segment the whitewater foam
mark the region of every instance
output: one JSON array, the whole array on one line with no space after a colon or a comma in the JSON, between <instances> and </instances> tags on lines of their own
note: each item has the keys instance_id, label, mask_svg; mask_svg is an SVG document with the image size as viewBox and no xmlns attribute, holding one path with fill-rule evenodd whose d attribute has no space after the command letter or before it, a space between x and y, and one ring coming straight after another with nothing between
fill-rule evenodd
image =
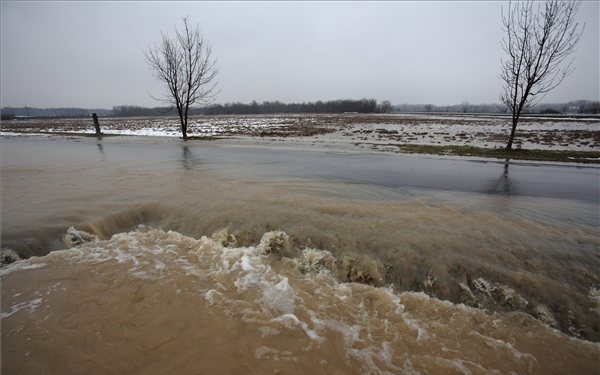
<instances>
[{"instance_id":1,"label":"whitewater foam","mask_svg":"<svg viewBox=\"0 0 600 375\"><path fill-rule=\"evenodd\" d=\"M21 260L23 261L18 261L10 264L10 265L2 267L0 270L0 278L4 278L14 272L24 270L30 270L42 268L46 266L46 263L31 263L27 260Z\"/></svg>"},{"instance_id":2,"label":"whitewater foam","mask_svg":"<svg viewBox=\"0 0 600 375\"><path fill-rule=\"evenodd\" d=\"M12 305L8 308L9 310L8 312L4 312L0 314L0 319L7 318L23 309L28 309L30 313L33 313L41 304L44 301L43 298L36 298L29 301L24 302Z\"/></svg>"},{"instance_id":3,"label":"whitewater foam","mask_svg":"<svg viewBox=\"0 0 600 375\"><path fill-rule=\"evenodd\" d=\"M282 258L278 251L266 251L258 245L287 237L280 232L266 232L257 246L228 247L210 237L190 238L177 232L146 228L142 230L118 234L107 240L85 243L13 266L14 270L5 276L8 302L2 316L7 347L31 352L33 357L55 349L44 345L23 349L29 344L23 340L43 330L68 343L101 335L103 341L124 352L109 351L114 360L108 365L113 372L132 373L131 361L154 347L169 351L170 363L210 363L215 372L238 360L232 357L227 361L218 360L220 350L239 353L241 362L254 373L272 372L285 361L294 364L319 362L314 373L449 373L545 373L549 352L561 351L565 359L560 363L552 363L555 369L580 367L583 374L593 365L599 345L569 338L524 315L489 315L480 310L432 298L423 293L397 292L391 287L379 287L353 282L340 282L335 269L344 263L325 250L299 249L295 258ZM27 276L24 272L36 272L37 285L30 285L39 295L20 291L15 281ZM87 345L86 352L104 353L109 349ZM187 351L182 348L197 348L192 357L181 358ZM82 360L79 372L93 371ZM9 368L20 352L11 352ZM146 340L150 346L138 354L136 346L144 347ZM30 326L21 323L32 318L38 323ZM221 343L197 346L212 340ZM124 345L134 339L135 345Z\"/></svg>"}]
</instances>

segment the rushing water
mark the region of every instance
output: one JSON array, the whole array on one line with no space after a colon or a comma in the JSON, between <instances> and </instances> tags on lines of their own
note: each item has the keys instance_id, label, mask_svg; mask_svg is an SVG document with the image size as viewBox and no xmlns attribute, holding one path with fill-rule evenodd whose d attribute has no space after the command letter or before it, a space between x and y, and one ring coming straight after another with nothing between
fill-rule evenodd
<instances>
[{"instance_id":1,"label":"rushing water","mask_svg":"<svg viewBox=\"0 0 600 375\"><path fill-rule=\"evenodd\" d=\"M505 374L598 373L600 236L598 212L598 169L547 165L511 164L386 155L333 154L281 149L258 149L159 139L129 139L83 140L4 138L2 142L2 246L30 258L2 268L2 370L6 373L286 373Z\"/></svg>"}]
</instances>

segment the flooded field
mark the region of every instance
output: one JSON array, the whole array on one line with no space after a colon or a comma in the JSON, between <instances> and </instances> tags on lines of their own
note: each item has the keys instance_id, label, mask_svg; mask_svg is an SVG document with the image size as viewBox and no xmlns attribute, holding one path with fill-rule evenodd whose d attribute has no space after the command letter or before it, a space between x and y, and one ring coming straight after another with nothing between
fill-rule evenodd
<instances>
[{"instance_id":1,"label":"flooded field","mask_svg":"<svg viewBox=\"0 0 600 375\"><path fill-rule=\"evenodd\" d=\"M2 246L27 259L2 268L2 373L31 374L43 372L98 373L245 373L402 374L597 374L600 345L600 267L599 168L561 165L491 162L332 151L242 146L235 142L224 144L156 137L88 139L2 137Z\"/></svg>"},{"instance_id":2,"label":"flooded field","mask_svg":"<svg viewBox=\"0 0 600 375\"><path fill-rule=\"evenodd\" d=\"M221 137L233 142L247 144L250 138L252 143L275 144L283 142L290 145L309 147L323 147L331 149L389 152L398 152L400 146L408 144L417 145L458 145L492 148L505 146L509 133L511 121L509 116L491 115L397 114L344 114L332 115L323 114L319 115L264 115L200 116L191 118L188 132L191 137ZM594 151L600 148L600 118L593 116L587 117L547 117L539 116L523 117L517 130L515 147L529 149L585 151ZM112 135L181 136L178 119L165 117L147 118L105 118L100 120L103 133ZM49 134L65 132L94 134L91 118L83 119L26 119L3 122L2 133L26 133Z\"/></svg>"}]
</instances>

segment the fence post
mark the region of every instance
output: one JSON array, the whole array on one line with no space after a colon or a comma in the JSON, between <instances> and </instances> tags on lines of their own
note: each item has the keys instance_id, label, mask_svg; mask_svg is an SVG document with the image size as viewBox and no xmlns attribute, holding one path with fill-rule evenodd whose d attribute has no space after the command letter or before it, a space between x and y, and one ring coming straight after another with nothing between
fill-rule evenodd
<instances>
[{"instance_id":1,"label":"fence post","mask_svg":"<svg viewBox=\"0 0 600 375\"><path fill-rule=\"evenodd\" d=\"M95 128L96 135L98 136L102 136L102 134L100 128L98 118L96 113L92 113L93 120Z\"/></svg>"}]
</instances>

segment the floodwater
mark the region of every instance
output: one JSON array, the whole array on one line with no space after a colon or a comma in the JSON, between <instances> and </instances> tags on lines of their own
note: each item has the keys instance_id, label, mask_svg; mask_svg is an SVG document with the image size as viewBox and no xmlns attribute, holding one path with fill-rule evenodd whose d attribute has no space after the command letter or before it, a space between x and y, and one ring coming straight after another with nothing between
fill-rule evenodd
<instances>
[{"instance_id":1,"label":"floodwater","mask_svg":"<svg viewBox=\"0 0 600 375\"><path fill-rule=\"evenodd\" d=\"M599 168L374 154L337 153L279 148L269 149L153 138L70 139L2 138L2 246L29 258L2 269L2 372L9 374L65 373L194 374L203 373L444 374L598 374L600 344L600 267Z\"/></svg>"}]
</instances>

